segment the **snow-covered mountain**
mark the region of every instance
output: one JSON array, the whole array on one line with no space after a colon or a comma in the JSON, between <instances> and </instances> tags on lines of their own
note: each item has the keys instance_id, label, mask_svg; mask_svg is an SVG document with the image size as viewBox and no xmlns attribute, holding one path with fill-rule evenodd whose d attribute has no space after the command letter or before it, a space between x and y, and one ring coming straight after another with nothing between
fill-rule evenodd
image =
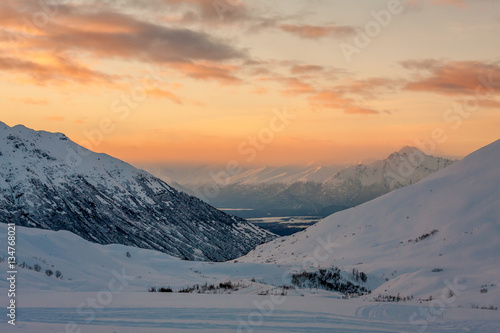
<instances>
[{"instance_id":1,"label":"snow-covered mountain","mask_svg":"<svg viewBox=\"0 0 500 333\"><path fill-rule=\"evenodd\" d=\"M242 219L219 211L200 200L174 189L161 180L124 162L104 154L94 153L74 143L63 134L32 130L20 125L13 127L0 123L0 222L14 222L20 226L57 230L68 230L90 241L102 244L116 243L161 251L176 256L191 259L221 261L241 256L256 246L276 237Z\"/></svg>"},{"instance_id":2,"label":"snow-covered mountain","mask_svg":"<svg viewBox=\"0 0 500 333\"><path fill-rule=\"evenodd\" d=\"M236 212L244 217L282 216L303 215L327 216L335 212L363 203L401 187L415 183L427 176L452 164L453 160L427 155L413 147L405 147L382 160L341 168L337 166L319 166L245 169L241 172L230 177L227 171L211 167L185 168L181 171L176 168L152 168L151 172L165 179L174 179L176 188L199 197L217 207L224 208L243 208L252 209Z\"/></svg>"},{"instance_id":3,"label":"snow-covered mountain","mask_svg":"<svg viewBox=\"0 0 500 333\"><path fill-rule=\"evenodd\" d=\"M415 184L394 191L357 207L333 214L302 232L264 244L237 261L244 262L287 264L328 267L334 265L347 270L355 268L366 273L388 279L373 292L394 295L427 295L441 298L441 293L453 280L461 286L454 295L459 299L459 294L470 293L470 299L487 306L492 303L498 306L500 295L500 207L500 140L469 155L465 158ZM451 293L442 297L452 298Z\"/></svg>"},{"instance_id":4,"label":"snow-covered mountain","mask_svg":"<svg viewBox=\"0 0 500 333\"><path fill-rule=\"evenodd\" d=\"M325 180L322 184L324 191L338 202L348 206L352 206L360 204L375 198L398 188L416 183L427 176L452 164L452 160L425 154L416 148L407 146L389 156L385 159L372 162L366 165L362 164L352 166L338 172L333 176Z\"/></svg>"}]
</instances>

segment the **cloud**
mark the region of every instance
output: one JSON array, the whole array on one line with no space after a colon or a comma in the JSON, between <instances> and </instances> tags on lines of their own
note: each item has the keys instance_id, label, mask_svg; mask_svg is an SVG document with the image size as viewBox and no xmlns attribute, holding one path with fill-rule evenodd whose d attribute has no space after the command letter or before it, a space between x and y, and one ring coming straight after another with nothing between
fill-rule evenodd
<instances>
[{"instance_id":1,"label":"cloud","mask_svg":"<svg viewBox=\"0 0 500 333\"><path fill-rule=\"evenodd\" d=\"M377 114L385 112L360 105L360 101L364 99L371 99L377 97L381 94L397 91L404 85L405 81L398 79L375 77L364 79L354 79L349 77L353 75L341 69L301 63L294 61L286 60L284 61L270 61L255 64L254 72L263 75L256 79L260 82L274 82L280 84L281 93L287 96L304 96L312 107L343 110L347 114ZM284 70L296 75L294 76L282 74Z\"/></svg>"},{"instance_id":2,"label":"cloud","mask_svg":"<svg viewBox=\"0 0 500 333\"><path fill-rule=\"evenodd\" d=\"M178 63L170 65L175 68L187 76L195 79L208 80L215 80L225 84L232 83L236 83L242 81L234 75L238 70L238 66L226 65L221 65L213 63Z\"/></svg>"},{"instance_id":3,"label":"cloud","mask_svg":"<svg viewBox=\"0 0 500 333\"><path fill-rule=\"evenodd\" d=\"M169 91L158 88L154 88L147 91L148 96L153 96L159 98L165 98L174 102L178 104L183 104L183 103L182 99L173 93Z\"/></svg>"},{"instance_id":4,"label":"cloud","mask_svg":"<svg viewBox=\"0 0 500 333\"><path fill-rule=\"evenodd\" d=\"M311 94L317 91L309 84L298 78L294 77L284 77L282 78L277 78L272 80L280 83L284 85L284 89L282 91L283 94L293 96L304 94Z\"/></svg>"},{"instance_id":5,"label":"cloud","mask_svg":"<svg viewBox=\"0 0 500 333\"><path fill-rule=\"evenodd\" d=\"M292 66L290 70L292 74L305 74L321 72L325 69L324 68L323 66L313 65L300 65L296 64Z\"/></svg>"},{"instance_id":6,"label":"cloud","mask_svg":"<svg viewBox=\"0 0 500 333\"><path fill-rule=\"evenodd\" d=\"M342 81L339 85L335 86L335 90L347 94L354 94L359 95L365 97L374 97L376 93L379 95L386 92L394 92L399 88L404 85L404 81L399 79L395 79L379 77L373 77L359 80L353 79L346 79Z\"/></svg>"},{"instance_id":7,"label":"cloud","mask_svg":"<svg viewBox=\"0 0 500 333\"><path fill-rule=\"evenodd\" d=\"M81 64L76 63L73 61L60 56L45 57L51 60L51 64L44 64L22 59L7 57L0 57L0 71L12 72L26 75L32 79L34 83L43 85L49 82L62 84L66 82L91 83L91 82L108 83L119 77L116 75L110 75L97 71L92 70Z\"/></svg>"},{"instance_id":8,"label":"cloud","mask_svg":"<svg viewBox=\"0 0 500 333\"><path fill-rule=\"evenodd\" d=\"M218 23L222 23L230 21L240 21L249 20L251 16L249 7L247 7L244 1L222 0L163 0L164 3L178 7L183 6L194 9L184 12L182 21L201 21L205 22L210 21L218 21Z\"/></svg>"},{"instance_id":9,"label":"cloud","mask_svg":"<svg viewBox=\"0 0 500 333\"><path fill-rule=\"evenodd\" d=\"M402 62L402 66L407 69L413 69L418 71L416 75L406 85L404 89L409 91L430 92L445 95L471 95L476 94L476 90L482 87L490 93L500 93L500 67L498 63L489 63L478 61L450 61L429 59L419 61L413 60Z\"/></svg>"},{"instance_id":10,"label":"cloud","mask_svg":"<svg viewBox=\"0 0 500 333\"><path fill-rule=\"evenodd\" d=\"M349 105L351 106L346 106L344 109L345 113L350 114L361 114L366 115L377 114L381 113L378 111L373 109L365 108L357 106Z\"/></svg>"},{"instance_id":11,"label":"cloud","mask_svg":"<svg viewBox=\"0 0 500 333\"><path fill-rule=\"evenodd\" d=\"M281 24L279 27L281 30L301 38L306 39L311 39L315 40L320 38L329 37L344 37L353 35L357 34L355 28L350 26L343 26L331 25L327 26L305 25Z\"/></svg>"},{"instance_id":12,"label":"cloud","mask_svg":"<svg viewBox=\"0 0 500 333\"><path fill-rule=\"evenodd\" d=\"M141 21L125 14L107 12L87 13L72 11L60 20L62 24L57 26L53 25L44 32L49 34L35 44L47 47L56 46L63 49L68 48L90 52L100 56L117 57L129 59L133 58L161 63L178 62L187 62L199 60L220 61L245 58L245 52L237 49L227 43L204 32L199 32L184 28L174 28ZM107 29L101 29L104 21Z\"/></svg>"},{"instance_id":13,"label":"cloud","mask_svg":"<svg viewBox=\"0 0 500 333\"><path fill-rule=\"evenodd\" d=\"M0 65L0 70L9 70L24 71L39 82L61 79L66 76L66 80L77 82L89 82L93 80L109 81L121 78L93 70L74 59L70 60L63 56L53 64L49 65L37 61L31 57L23 58L22 54L33 53L43 53L55 59L58 55L71 53L79 58L90 58L104 60L122 59L156 63L179 69L188 69L186 75L200 79L213 79L225 82L238 80L233 73L226 73L222 67L208 66L200 63L209 62L222 64L226 62L248 59L246 51L238 49L226 41L203 31L197 31L182 27L173 27L152 23L135 17L123 10L119 12L110 11L110 7L101 4L94 8L85 3L55 6L45 23L39 24L29 21L44 10L50 1L46 0L35 1L29 0L20 0L17 6L11 6L4 2L0 3L0 28L3 40L10 40L10 48L3 53ZM201 1L189 1L204 6Z\"/></svg>"},{"instance_id":14,"label":"cloud","mask_svg":"<svg viewBox=\"0 0 500 333\"><path fill-rule=\"evenodd\" d=\"M500 108L500 101L498 101L491 99L480 99L479 102L480 106L484 107L485 108Z\"/></svg>"},{"instance_id":15,"label":"cloud","mask_svg":"<svg viewBox=\"0 0 500 333\"><path fill-rule=\"evenodd\" d=\"M356 114L371 115L378 114L381 112L376 110L359 106L353 99L347 98L340 93L330 90L326 90L318 93L310 97L309 96L309 101L314 105L326 108L337 109L341 109L347 114Z\"/></svg>"}]
</instances>

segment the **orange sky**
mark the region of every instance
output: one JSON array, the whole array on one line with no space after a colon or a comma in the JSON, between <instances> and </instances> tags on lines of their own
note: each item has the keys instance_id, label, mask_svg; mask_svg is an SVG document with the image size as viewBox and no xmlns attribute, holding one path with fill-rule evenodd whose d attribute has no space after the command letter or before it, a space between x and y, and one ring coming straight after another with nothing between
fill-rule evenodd
<instances>
[{"instance_id":1,"label":"orange sky","mask_svg":"<svg viewBox=\"0 0 500 333\"><path fill-rule=\"evenodd\" d=\"M383 157L405 145L416 145L432 154L463 156L499 138L500 118L500 43L500 2L484 0L409 0L324 1L284 0L279 1L203 0L98 1L94 0L11 0L0 2L0 87L3 95L2 120L9 125L23 124L32 128L65 133L75 141L95 151L107 153L133 163L226 163L233 159L242 164L275 165L317 163L348 163L374 157Z\"/></svg>"}]
</instances>

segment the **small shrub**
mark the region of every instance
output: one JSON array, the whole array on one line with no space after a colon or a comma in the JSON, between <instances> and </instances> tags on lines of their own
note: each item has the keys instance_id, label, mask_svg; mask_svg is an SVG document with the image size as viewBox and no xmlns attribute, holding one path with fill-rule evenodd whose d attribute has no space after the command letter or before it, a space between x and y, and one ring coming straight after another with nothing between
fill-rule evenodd
<instances>
[{"instance_id":1,"label":"small shrub","mask_svg":"<svg viewBox=\"0 0 500 333\"><path fill-rule=\"evenodd\" d=\"M35 264L33 268L34 268L34 271L39 272L41 271L41 266L39 264Z\"/></svg>"},{"instance_id":2,"label":"small shrub","mask_svg":"<svg viewBox=\"0 0 500 333\"><path fill-rule=\"evenodd\" d=\"M62 273L58 270L56 270L55 274L56 278L61 278L62 280Z\"/></svg>"},{"instance_id":3,"label":"small shrub","mask_svg":"<svg viewBox=\"0 0 500 333\"><path fill-rule=\"evenodd\" d=\"M131 256L130 252L126 252L126 257L128 258L132 257Z\"/></svg>"},{"instance_id":4,"label":"small shrub","mask_svg":"<svg viewBox=\"0 0 500 333\"><path fill-rule=\"evenodd\" d=\"M233 289L233 286L231 281L227 281L229 282L225 282L219 283L219 288L222 289Z\"/></svg>"},{"instance_id":5,"label":"small shrub","mask_svg":"<svg viewBox=\"0 0 500 333\"><path fill-rule=\"evenodd\" d=\"M171 293L174 291L169 287L166 288L162 287L158 289L158 292L164 292Z\"/></svg>"},{"instance_id":6,"label":"small shrub","mask_svg":"<svg viewBox=\"0 0 500 333\"><path fill-rule=\"evenodd\" d=\"M479 309L490 310L498 310L498 307L491 305L487 306L483 306Z\"/></svg>"},{"instance_id":7,"label":"small shrub","mask_svg":"<svg viewBox=\"0 0 500 333\"><path fill-rule=\"evenodd\" d=\"M157 292L156 287L152 286L154 287L150 287L148 290L148 292L156 292L156 290Z\"/></svg>"},{"instance_id":8,"label":"small shrub","mask_svg":"<svg viewBox=\"0 0 500 333\"><path fill-rule=\"evenodd\" d=\"M375 302L403 302L410 301L414 299L414 297L413 295L409 296L400 296L399 292L396 296L394 295L383 295L379 294L373 298Z\"/></svg>"},{"instance_id":9,"label":"small shrub","mask_svg":"<svg viewBox=\"0 0 500 333\"><path fill-rule=\"evenodd\" d=\"M409 239L408 242L413 242L418 243L418 242L423 240L439 232L439 230L435 229L434 228L431 232L427 233L424 234L419 237L418 237L414 239Z\"/></svg>"},{"instance_id":10,"label":"small shrub","mask_svg":"<svg viewBox=\"0 0 500 333\"><path fill-rule=\"evenodd\" d=\"M49 269L48 268L45 272L48 277L49 275L49 277L53 275L53 271Z\"/></svg>"},{"instance_id":11,"label":"small shrub","mask_svg":"<svg viewBox=\"0 0 500 333\"><path fill-rule=\"evenodd\" d=\"M480 293L482 293L483 294L488 292L488 289L486 288L482 288L481 290L480 288Z\"/></svg>"},{"instance_id":12,"label":"small shrub","mask_svg":"<svg viewBox=\"0 0 500 333\"><path fill-rule=\"evenodd\" d=\"M441 268L436 268L432 269L432 272L441 272L444 270Z\"/></svg>"}]
</instances>

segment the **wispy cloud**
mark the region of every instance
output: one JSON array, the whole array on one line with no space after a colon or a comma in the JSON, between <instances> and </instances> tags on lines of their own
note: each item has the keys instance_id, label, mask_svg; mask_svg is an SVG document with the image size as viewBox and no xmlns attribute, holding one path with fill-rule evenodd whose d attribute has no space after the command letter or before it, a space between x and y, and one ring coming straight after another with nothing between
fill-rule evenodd
<instances>
[{"instance_id":1,"label":"wispy cloud","mask_svg":"<svg viewBox=\"0 0 500 333\"><path fill-rule=\"evenodd\" d=\"M336 109L343 110L347 114L354 114L371 115L378 114L381 112L370 108L359 106L353 99L344 97L342 94L335 91L329 90L325 90L309 97L309 101L314 105L325 108Z\"/></svg>"},{"instance_id":2,"label":"wispy cloud","mask_svg":"<svg viewBox=\"0 0 500 333\"><path fill-rule=\"evenodd\" d=\"M292 66L290 70L292 74L304 74L315 73L323 71L325 69L323 66L313 65L302 65L296 64Z\"/></svg>"},{"instance_id":3,"label":"wispy cloud","mask_svg":"<svg viewBox=\"0 0 500 333\"><path fill-rule=\"evenodd\" d=\"M301 25L293 24L281 24L279 27L281 30L301 38L306 39L312 39L314 40L327 37L343 37L355 35L356 31L354 27L350 26L346 26L330 25L326 26L310 25L305 24Z\"/></svg>"},{"instance_id":4,"label":"wispy cloud","mask_svg":"<svg viewBox=\"0 0 500 333\"><path fill-rule=\"evenodd\" d=\"M417 71L415 77L410 80L405 87L406 90L413 91L428 92L446 95L472 95L476 93L476 89L484 84L485 80L489 80L490 75L494 81L500 81L500 65L497 63L490 63L479 61L451 61L431 59L415 60L405 61L401 63L404 68ZM500 83L489 87L490 92L496 93L500 93Z\"/></svg>"},{"instance_id":5,"label":"wispy cloud","mask_svg":"<svg viewBox=\"0 0 500 333\"><path fill-rule=\"evenodd\" d=\"M50 56L44 56L45 60L50 60L50 63L41 63L25 59L9 57L0 57L0 71L5 71L19 74L23 74L29 77L37 84L45 84L49 82L54 83L62 83L71 81L80 83L99 82L110 82L119 77L116 75L110 75L97 71L91 69L82 64L78 64L72 60L59 56L52 55Z\"/></svg>"},{"instance_id":6,"label":"wispy cloud","mask_svg":"<svg viewBox=\"0 0 500 333\"><path fill-rule=\"evenodd\" d=\"M401 79L396 79L380 77L370 77L372 78L360 79L352 79L348 78L343 80L335 87L336 91L341 92L347 94L354 94L368 98L372 98L383 93L388 93L397 91L404 86L405 81Z\"/></svg>"},{"instance_id":7,"label":"wispy cloud","mask_svg":"<svg viewBox=\"0 0 500 333\"><path fill-rule=\"evenodd\" d=\"M294 96L304 94L310 94L316 92L315 88L311 85L300 79L296 77L283 77L274 79L275 82L279 82L284 86L282 92L284 94L290 96Z\"/></svg>"},{"instance_id":8,"label":"wispy cloud","mask_svg":"<svg viewBox=\"0 0 500 333\"><path fill-rule=\"evenodd\" d=\"M172 101L178 104L183 104L183 100L180 97L173 93L169 91L162 89L158 88L155 88L148 90L147 95L152 96L159 98L164 98Z\"/></svg>"}]
</instances>

